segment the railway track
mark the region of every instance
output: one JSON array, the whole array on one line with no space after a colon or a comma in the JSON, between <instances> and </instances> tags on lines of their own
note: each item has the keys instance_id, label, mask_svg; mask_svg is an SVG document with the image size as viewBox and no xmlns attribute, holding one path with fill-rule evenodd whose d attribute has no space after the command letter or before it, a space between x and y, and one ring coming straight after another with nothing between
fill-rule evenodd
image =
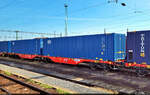
<instances>
[{"instance_id":1,"label":"railway track","mask_svg":"<svg viewBox=\"0 0 150 95\"><path fill-rule=\"evenodd\" d=\"M7 95L11 95L11 93L7 90L4 88L0 87L0 93L3 94Z\"/></svg>"},{"instance_id":2,"label":"railway track","mask_svg":"<svg viewBox=\"0 0 150 95\"><path fill-rule=\"evenodd\" d=\"M26 83L15 78L13 78L4 74L0 73L0 77L1 81L0 84L1 82L0 87L0 91L1 89L0 94L8 95L21 94L29 94L44 95L50 95L52 94L39 88L32 85ZM17 92L15 92L16 89Z\"/></svg>"},{"instance_id":3,"label":"railway track","mask_svg":"<svg viewBox=\"0 0 150 95\"><path fill-rule=\"evenodd\" d=\"M136 77L134 73L130 73L124 72L126 73L120 72L104 72L101 70L97 71L93 71L88 68L84 67L75 66L56 64L45 64L37 62L32 62L21 60L16 60L12 59L8 61L8 59L1 59L0 63L8 65L25 69L40 73L55 77L70 81L78 83L84 85L96 87L102 87L108 89L109 89L120 92L121 93L129 93L127 94L136 93L149 93L150 91L149 85L150 87L149 77Z\"/></svg>"}]
</instances>

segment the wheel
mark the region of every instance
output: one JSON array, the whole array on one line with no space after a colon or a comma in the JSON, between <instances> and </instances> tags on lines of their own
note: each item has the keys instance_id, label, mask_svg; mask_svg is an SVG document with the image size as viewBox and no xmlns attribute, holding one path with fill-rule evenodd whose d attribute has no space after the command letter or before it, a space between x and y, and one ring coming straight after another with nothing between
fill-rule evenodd
<instances>
[{"instance_id":1,"label":"wheel","mask_svg":"<svg viewBox=\"0 0 150 95\"><path fill-rule=\"evenodd\" d=\"M103 64L103 68L104 72L107 72L111 69L109 69L109 65L107 64Z\"/></svg>"},{"instance_id":2,"label":"wheel","mask_svg":"<svg viewBox=\"0 0 150 95\"><path fill-rule=\"evenodd\" d=\"M97 68L96 63L90 63L89 65L91 70L96 70Z\"/></svg>"},{"instance_id":3,"label":"wheel","mask_svg":"<svg viewBox=\"0 0 150 95\"><path fill-rule=\"evenodd\" d=\"M139 77L144 76L148 74L148 71L144 68L139 68L141 67L137 68L136 72L138 76L141 76Z\"/></svg>"},{"instance_id":4,"label":"wheel","mask_svg":"<svg viewBox=\"0 0 150 95\"><path fill-rule=\"evenodd\" d=\"M134 92L132 93L135 95L145 95L146 93L142 91L139 89L138 89ZM148 95L148 94L147 93L147 95Z\"/></svg>"},{"instance_id":5,"label":"wheel","mask_svg":"<svg viewBox=\"0 0 150 95\"><path fill-rule=\"evenodd\" d=\"M42 61L43 62L47 64L48 63L49 63L48 59L47 58L43 58Z\"/></svg>"},{"instance_id":6,"label":"wheel","mask_svg":"<svg viewBox=\"0 0 150 95\"><path fill-rule=\"evenodd\" d=\"M110 70L115 70L113 71L118 70L118 66L114 65L109 65Z\"/></svg>"},{"instance_id":7,"label":"wheel","mask_svg":"<svg viewBox=\"0 0 150 95\"><path fill-rule=\"evenodd\" d=\"M98 69L101 69L105 71L103 72L105 72L109 71L109 67L108 64L102 63L96 65Z\"/></svg>"},{"instance_id":8,"label":"wheel","mask_svg":"<svg viewBox=\"0 0 150 95\"><path fill-rule=\"evenodd\" d=\"M37 57L32 60L36 61L40 61L40 58Z\"/></svg>"}]
</instances>

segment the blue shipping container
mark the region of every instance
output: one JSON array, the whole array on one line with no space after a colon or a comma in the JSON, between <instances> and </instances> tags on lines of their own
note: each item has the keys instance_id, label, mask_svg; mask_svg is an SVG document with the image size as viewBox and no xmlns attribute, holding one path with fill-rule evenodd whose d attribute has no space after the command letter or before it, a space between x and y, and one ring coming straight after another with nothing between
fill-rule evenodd
<instances>
[{"instance_id":1,"label":"blue shipping container","mask_svg":"<svg viewBox=\"0 0 150 95\"><path fill-rule=\"evenodd\" d=\"M4 41L0 42L0 52L4 52L7 53L11 52L10 43L10 41Z\"/></svg>"},{"instance_id":2,"label":"blue shipping container","mask_svg":"<svg viewBox=\"0 0 150 95\"><path fill-rule=\"evenodd\" d=\"M146 31L145 31L129 32L127 34L127 61L130 62L135 62L139 64L146 63L150 65L150 30Z\"/></svg>"},{"instance_id":3,"label":"blue shipping container","mask_svg":"<svg viewBox=\"0 0 150 95\"><path fill-rule=\"evenodd\" d=\"M33 39L29 40L21 40L11 41L11 52L14 53L26 54L39 55L41 54L40 49L40 39Z\"/></svg>"},{"instance_id":4,"label":"blue shipping container","mask_svg":"<svg viewBox=\"0 0 150 95\"><path fill-rule=\"evenodd\" d=\"M44 44L43 49L43 54L45 55L57 57L78 58L86 59L101 60L99 59L105 60L109 60L114 61L120 59L124 59L125 55L125 41L126 39L124 34L117 34L113 33L111 34L105 34L89 35L81 36L63 37L51 38L43 39Z\"/></svg>"}]
</instances>

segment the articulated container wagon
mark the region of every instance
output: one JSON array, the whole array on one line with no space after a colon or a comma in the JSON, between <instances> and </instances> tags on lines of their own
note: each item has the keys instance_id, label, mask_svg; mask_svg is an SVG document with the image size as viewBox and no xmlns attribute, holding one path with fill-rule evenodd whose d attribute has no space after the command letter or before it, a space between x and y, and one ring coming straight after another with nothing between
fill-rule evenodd
<instances>
[{"instance_id":1,"label":"articulated container wagon","mask_svg":"<svg viewBox=\"0 0 150 95\"><path fill-rule=\"evenodd\" d=\"M1 41L0 44L0 53L2 54L3 53L7 53L11 52L11 50L10 41Z\"/></svg>"},{"instance_id":2,"label":"articulated container wagon","mask_svg":"<svg viewBox=\"0 0 150 95\"><path fill-rule=\"evenodd\" d=\"M125 52L125 45L126 39L125 34L120 34L113 33L109 34L100 34L92 35L76 36L64 37L48 38L44 38L27 40L23 40L9 41L11 42L7 45L10 46L10 51L9 56L15 56L26 59L35 59L47 61L50 61L58 63L64 63L71 64L75 65L81 63L101 63L112 64L116 61L121 60L119 59L124 59L126 55Z\"/></svg>"},{"instance_id":3,"label":"articulated container wagon","mask_svg":"<svg viewBox=\"0 0 150 95\"><path fill-rule=\"evenodd\" d=\"M28 40L21 40L11 41L11 53L12 53L19 56L19 57L23 58L32 59L36 56L41 54L40 43L40 39L30 39Z\"/></svg>"},{"instance_id":4,"label":"articulated container wagon","mask_svg":"<svg viewBox=\"0 0 150 95\"><path fill-rule=\"evenodd\" d=\"M113 33L109 34L103 34L91 35L79 36L65 37L49 38L43 39L43 55L48 56L60 58L62 57L65 58L69 58L74 59L74 57L76 61L80 61L81 63L80 59L95 60L113 61L116 61L120 59L124 59L126 55L125 54L125 46L126 38L124 34L120 34Z\"/></svg>"}]
</instances>

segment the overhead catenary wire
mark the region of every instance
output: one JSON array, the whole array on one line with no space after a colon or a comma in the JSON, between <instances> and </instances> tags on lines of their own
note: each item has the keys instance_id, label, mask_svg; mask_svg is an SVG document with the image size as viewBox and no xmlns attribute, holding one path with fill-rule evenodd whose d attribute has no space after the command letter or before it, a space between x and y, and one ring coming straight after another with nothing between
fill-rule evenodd
<instances>
[{"instance_id":1,"label":"overhead catenary wire","mask_svg":"<svg viewBox=\"0 0 150 95\"><path fill-rule=\"evenodd\" d=\"M85 10L89 8L94 7L100 4L95 4L97 5L90 6L79 10L73 11L72 12L72 13L80 11ZM132 12L128 14L132 14L136 11L130 8L127 9L129 9L133 11L134 12ZM128 17L129 18L134 16L132 16L123 18L125 21ZM114 16L110 16L113 17L117 17L115 14ZM120 16L122 15L117 15ZM70 12L70 14L71 14L71 13Z\"/></svg>"},{"instance_id":2,"label":"overhead catenary wire","mask_svg":"<svg viewBox=\"0 0 150 95\"><path fill-rule=\"evenodd\" d=\"M48 33L42 33L32 32L18 31L18 32L10 30L0 30L0 31L2 35L3 36L0 36L1 39L0 40L5 40L3 41L10 40L16 40L25 39L40 38L55 37L60 37L63 35L56 33L58 34L54 33L56 34ZM7 32L9 33L6 33Z\"/></svg>"},{"instance_id":3,"label":"overhead catenary wire","mask_svg":"<svg viewBox=\"0 0 150 95\"><path fill-rule=\"evenodd\" d=\"M142 19L134 20L136 19L131 19L130 22L126 22L122 23L122 21L120 24L120 22L116 24L112 25L109 24L109 26L108 24L109 28L112 28L117 26L121 24L125 24L123 25L127 24L131 24L135 22L139 23L137 22L142 21L140 22L150 21L150 18L145 18L147 19ZM143 15L150 16L150 15L146 14L141 14ZM130 19L129 17L128 20ZM123 21L124 21L124 20L123 19ZM125 19L125 21L126 21L126 20ZM131 22L131 20L132 20L132 21Z\"/></svg>"},{"instance_id":4,"label":"overhead catenary wire","mask_svg":"<svg viewBox=\"0 0 150 95\"><path fill-rule=\"evenodd\" d=\"M126 13L128 14L132 14L136 13L136 10L131 8L128 6L128 10L129 9L134 12ZM94 6L89 6L89 7L81 9L82 10L84 10L92 7ZM115 15L113 16L109 16L111 17L115 17L120 16L122 15ZM77 12L81 10L75 10L77 11L71 11L73 12ZM95 4L97 5L93 5L96 6L100 4ZM125 19L124 17L123 19ZM148 8L148 10L149 10L149 9ZM144 9L144 11L145 11L145 10ZM132 16L131 15L131 17L132 17ZM127 16L127 18L128 18L128 17Z\"/></svg>"},{"instance_id":5,"label":"overhead catenary wire","mask_svg":"<svg viewBox=\"0 0 150 95\"><path fill-rule=\"evenodd\" d=\"M33 34L46 35L61 35L59 34L47 33L41 33L35 32L31 32L19 31L19 33L24 33ZM17 31L7 30L0 30L0 32L12 32L10 33L15 32Z\"/></svg>"},{"instance_id":6,"label":"overhead catenary wire","mask_svg":"<svg viewBox=\"0 0 150 95\"><path fill-rule=\"evenodd\" d=\"M106 3L100 3L98 4L92 5L84 8L80 8L82 9L71 11L73 12L69 14L74 14L74 13L83 11L91 8L99 6L104 4L108 4ZM130 17L123 18L124 21L125 20L132 17L134 16L128 16ZM134 14L134 12L131 12L131 14ZM114 15L113 17L118 17ZM122 16L120 15L122 14L118 15L118 16ZM122 19L119 19L119 20L123 20ZM112 20L107 20L110 21ZM110 17L112 17L111 15ZM131 8L131 10L132 10L132 9ZM63 12L63 14L64 14L64 13ZM129 14L130 14L130 13L129 12ZM91 19L91 21L92 21L92 20ZM41 33L41 35L42 35L42 34Z\"/></svg>"},{"instance_id":7,"label":"overhead catenary wire","mask_svg":"<svg viewBox=\"0 0 150 95\"><path fill-rule=\"evenodd\" d=\"M98 6L108 4L106 3L99 3L97 4L91 5L86 7L74 10L69 12L70 15L76 13L86 10L91 8L98 7ZM54 15L56 16L60 16L64 15L64 12L63 12L59 14Z\"/></svg>"},{"instance_id":8,"label":"overhead catenary wire","mask_svg":"<svg viewBox=\"0 0 150 95\"><path fill-rule=\"evenodd\" d=\"M144 12L145 13L145 10L139 10L139 11L135 9L133 9L129 7L128 8L130 11L133 11L128 14L135 14L135 15L131 15L131 16L124 17L121 19L118 20L117 22L119 22L118 24L118 26L119 24L122 24L122 23L120 23L120 21L119 20L123 20L124 21L124 20L127 21L127 19L132 19L133 21L136 21L135 19L132 19L131 17L139 16L139 15L137 15L138 12L140 14L141 13L141 15L143 15L142 13ZM123 23L123 24L129 24L129 22L126 23ZM114 27L117 27L117 25L113 25ZM147 14L144 14L144 15L147 15ZM121 15L118 15L118 16L121 16ZM116 17L116 15L114 17ZM143 20L140 20L143 21ZM149 10L149 9L148 9ZM109 21L109 20L108 20ZM138 21L138 20L137 20ZM130 22L131 23L131 22ZM111 26L111 25L110 25ZM91 26L90 27L91 27Z\"/></svg>"},{"instance_id":9,"label":"overhead catenary wire","mask_svg":"<svg viewBox=\"0 0 150 95\"><path fill-rule=\"evenodd\" d=\"M90 5L90 6L79 9L75 10L70 12L70 14L73 14L79 12L84 11L88 9L89 9L100 6L100 7L105 5L110 3L107 1L103 3L93 4L95 5ZM124 3L120 3L124 5L121 6L126 6L126 4ZM116 0L116 4L118 1L119 0Z\"/></svg>"},{"instance_id":10,"label":"overhead catenary wire","mask_svg":"<svg viewBox=\"0 0 150 95\"><path fill-rule=\"evenodd\" d=\"M143 23L143 24L139 24L139 25L132 25L132 22L130 23L127 22L127 23L122 23L117 25L112 25L112 26L105 27L107 31L109 30L109 33L111 31L111 32L118 32L118 31L123 32L123 31L126 32L126 30L127 28L132 28L133 27L134 28L134 27L148 27L148 26L146 26L146 24L145 24L147 22L148 23L150 21L150 18L147 18L143 20L144 19L136 20L137 24L139 23ZM122 26L122 24L125 24ZM120 28L120 30L118 30ZM125 28L123 29L123 28ZM150 16L150 15L149 15ZM135 22L135 21L134 21ZM91 27L90 28L91 28ZM150 28L150 27L149 27ZM135 29L134 29L135 30ZM112 31L111 30L112 30Z\"/></svg>"},{"instance_id":11,"label":"overhead catenary wire","mask_svg":"<svg viewBox=\"0 0 150 95\"><path fill-rule=\"evenodd\" d=\"M128 7L128 9L132 10L133 11L134 10L134 13L143 13L143 10L142 11L137 11L136 8L134 9ZM130 18L130 17L127 17L126 19L124 18L123 19L126 20L127 18ZM139 20L139 21L143 21L143 20ZM147 15L147 14L144 14L144 15ZM128 23L125 23L125 24L128 24ZM146 19L149 20L149 19ZM136 7L136 6L135 6ZM149 10L149 9L148 10ZM144 10L145 11L145 10ZM148 15L149 16L149 15ZM134 16L135 17L135 16ZM124 23L123 24L124 24ZM115 26L116 26L116 25ZM112 28L112 27L111 28Z\"/></svg>"},{"instance_id":12,"label":"overhead catenary wire","mask_svg":"<svg viewBox=\"0 0 150 95\"><path fill-rule=\"evenodd\" d=\"M118 27L118 24L120 26L122 24L128 24L130 22L126 22L122 23L122 21L128 21L130 19L134 21L137 21L134 19L130 17L136 17L140 15L145 15L150 16L150 15L146 14L139 14L141 13L137 14L134 13L135 15L133 15L121 18L120 20L120 17L117 21L113 21L113 22L114 23L104 25L106 26L110 26L108 28ZM113 20L111 19L111 20L106 21L109 22ZM90 29L92 27L90 24ZM143 21L141 20L136 20L139 21ZM147 20L148 20L148 19L147 18ZM121 21L121 22L120 23L120 21ZM119 23L116 23L117 22ZM95 27L95 26L94 25L94 27ZM105 28L106 28L107 27L105 27ZM133 14L133 13L132 13L132 14Z\"/></svg>"},{"instance_id":13,"label":"overhead catenary wire","mask_svg":"<svg viewBox=\"0 0 150 95\"><path fill-rule=\"evenodd\" d=\"M128 23L128 25L124 25L124 27L126 29L122 30L115 29L117 28L119 27L118 26L111 27L111 28L110 27L106 29L110 30L108 29L112 29L111 30L118 32L119 31L126 31L127 27L129 30L129 28L135 30L136 30L135 27L137 28L141 28L143 31L144 27L150 28L146 23L148 23L150 20L150 18L146 19L142 20L144 19L141 20L137 20L138 24L137 22L138 25L132 25L132 23ZM123 27L119 26L120 27L119 28L123 28ZM143 24L140 24L141 23ZM143 27L143 28L142 29L142 27ZM116 31L116 30L117 30L118 31Z\"/></svg>"}]
</instances>

